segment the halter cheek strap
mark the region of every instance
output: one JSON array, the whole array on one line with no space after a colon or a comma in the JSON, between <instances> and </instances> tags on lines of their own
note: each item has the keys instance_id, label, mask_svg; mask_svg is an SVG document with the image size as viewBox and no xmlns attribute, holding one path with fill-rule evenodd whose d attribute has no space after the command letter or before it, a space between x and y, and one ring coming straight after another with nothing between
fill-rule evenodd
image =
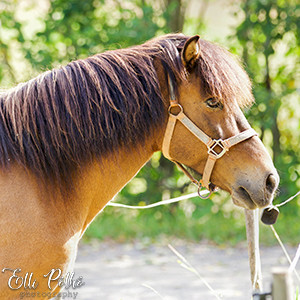
<instances>
[{"instance_id":1,"label":"halter cheek strap","mask_svg":"<svg viewBox=\"0 0 300 300\"><path fill-rule=\"evenodd\" d=\"M221 158L231 147L252 137L258 134L251 128L225 140L219 139L212 139L200 129L184 114L182 107L175 98L174 87L169 77L170 94L169 118L164 137L162 148L162 152L165 157L175 163L189 178L192 182L198 186L198 193L201 198L208 198L210 194L206 197L201 196L200 193L201 188L204 187L212 191L212 185L210 184L210 180L213 169L217 159ZM208 150L208 157L204 169L202 179L198 182L182 164L172 159L170 155L170 146L175 127L177 121L181 122L191 133L207 146Z\"/></svg>"}]
</instances>

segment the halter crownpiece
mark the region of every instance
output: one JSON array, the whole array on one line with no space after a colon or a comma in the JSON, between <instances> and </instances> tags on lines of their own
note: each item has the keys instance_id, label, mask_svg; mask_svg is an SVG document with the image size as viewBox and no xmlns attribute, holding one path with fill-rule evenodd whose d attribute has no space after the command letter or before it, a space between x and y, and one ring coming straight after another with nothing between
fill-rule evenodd
<instances>
[{"instance_id":1,"label":"halter crownpiece","mask_svg":"<svg viewBox=\"0 0 300 300\"><path fill-rule=\"evenodd\" d=\"M207 135L190 120L184 113L183 108L176 99L174 89L174 84L171 80L169 74L168 76L170 99L170 105L168 111L169 117L163 141L162 152L165 157L175 163L189 178L192 182L198 186L198 191L199 197L205 199L209 197L211 193L205 197L200 194L200 190L204 187L212 192L214 187L210 182L212 172L217 159L221 158L231 147L252 137L258 134L251 128L225 140L219 139L213 139ZM175 127L177 121L181 122L188 130L207 146L208 150L208 157L204 169L202 179L197 181L185 167L180 163L171 158L170 153L170 146Z\"/></svg>"}]
</instances>

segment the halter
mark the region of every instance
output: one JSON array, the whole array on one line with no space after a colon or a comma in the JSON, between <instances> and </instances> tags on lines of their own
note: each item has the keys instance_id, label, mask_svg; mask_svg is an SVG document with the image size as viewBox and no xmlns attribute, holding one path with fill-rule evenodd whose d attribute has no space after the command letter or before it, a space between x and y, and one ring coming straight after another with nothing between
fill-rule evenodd
<instances>
[{"instance_id":1,"label":"halter","mask_svg":"<svg viewBox=\"0 0 300 300\"><path fill-rule=\"evenodd\" d=\"M165 157L175 163L189 178L194 184L198 186L198 194L200 198L205 199L209 198L215 187L210 181L211 176L216 160L222 157L231 147L252 137L258 134L251 128L225 140L219 139L213 139L207 135L192 122L183 112L183 108L176 99L174 89L174 84L171 80L169 74L168 76L170 99L170 105L168 110L169 116L162 147L162 152ZM202 142L208 147L208 157L204 169L202 179L198 181L191 174L182 164L172 159L169 152L172 138L177 120L179 121ZM211 191L208 196L203 196L199 193L203 187Z\"/></svg>"}]
</instances>

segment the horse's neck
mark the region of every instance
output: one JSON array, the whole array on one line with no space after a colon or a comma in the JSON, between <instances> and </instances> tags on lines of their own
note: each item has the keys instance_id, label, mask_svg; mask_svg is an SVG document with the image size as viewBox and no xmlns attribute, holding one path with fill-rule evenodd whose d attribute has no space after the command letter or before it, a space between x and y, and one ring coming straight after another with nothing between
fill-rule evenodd
<instances>
[{"instance_id":1,"label":"horse's neck","mask_svg":"<svg viewBox=\"0 0 300 300\"><path fill-rule=\"evenodd\" d=\"M133 178L144 164L149 160L156 149L146 141L146 145L134 149L121 151L116 155L112 155L104 159L100 162L95 162L87 167L78 178L76 198L73 203L77 207L78 213L86 215L82 229L82 233L93 219L116 194Z\"/></svg>"}]
</instances>

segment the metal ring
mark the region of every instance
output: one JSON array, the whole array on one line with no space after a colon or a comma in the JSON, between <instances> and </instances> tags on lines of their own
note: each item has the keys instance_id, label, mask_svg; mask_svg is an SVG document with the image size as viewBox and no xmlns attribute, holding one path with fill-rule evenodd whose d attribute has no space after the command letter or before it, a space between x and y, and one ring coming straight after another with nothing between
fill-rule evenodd
<instances>
[{"instance_id":1,"label":"metal ring","mask_svg":"<svg viewBox=\"0 0 300 300\"><path fill-rule=\"evenodd\" d=\"M176 116L178 116L182 111L183 113L183 107L179 104L171 104L168 109L168 111L169 115ZM179 108L179 112L177 113L173 113L170 111L174 108Z\"/></svg>"},{"instance_id":2,"label":"metal ring","mask_svg":"<svg viewBox=\"0 0 300 300\"><path fill-rule=\"evenodd\" d=\"M200 193L202 188L204 187L202 185L199 181L198 188L198 192L197 190L198 196L202 199L207 199L211 196L212 192L213 191L209 191L208 189L209 193L207 196L200 195L202 194Z\"/></svg>"}]
</instances>

